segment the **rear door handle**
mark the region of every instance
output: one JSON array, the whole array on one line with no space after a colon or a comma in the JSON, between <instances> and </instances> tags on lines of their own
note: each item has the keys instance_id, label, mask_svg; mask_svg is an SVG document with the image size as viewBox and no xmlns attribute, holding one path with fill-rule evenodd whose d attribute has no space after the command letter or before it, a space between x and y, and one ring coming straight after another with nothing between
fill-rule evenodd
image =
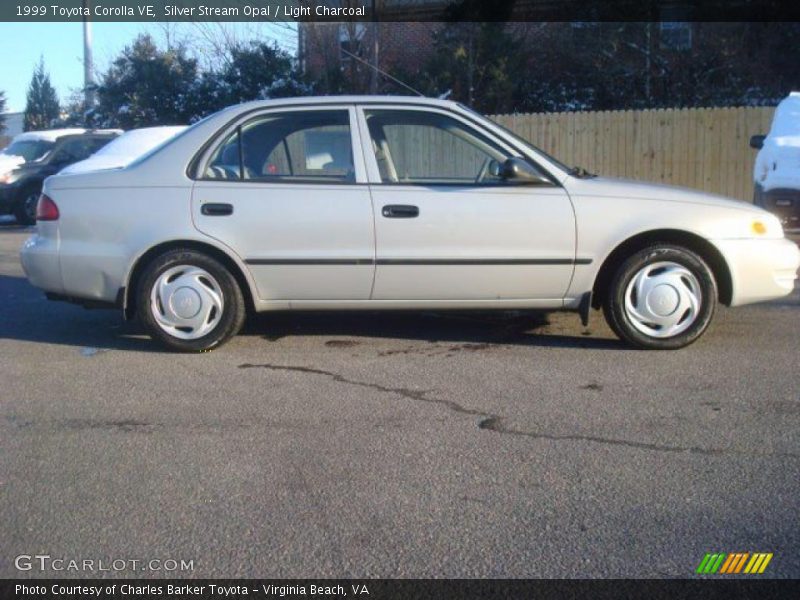
<instances>
[{"instance_id":1,"label":"rear door handle","mask_svg":"<svg viewBox=\"0 0 800 600\"><path fill-rule=\"evenodd\" d=\"M233 207L231 204L223 203L204 203L201 208L201 214L208 216L227 216L233 214Z\"/></svg>"},{"instance_id":2,"label":"rear door handle","mask_svg":"<svg viewBox=\"0 0 800 600\"><path fill-rule=\"evenodd\" d=\"M419 216L419 209L417 206L409 205L387 205L382 208L382 215L386 218L415 218Z\"/></svg>"}]
</instances>

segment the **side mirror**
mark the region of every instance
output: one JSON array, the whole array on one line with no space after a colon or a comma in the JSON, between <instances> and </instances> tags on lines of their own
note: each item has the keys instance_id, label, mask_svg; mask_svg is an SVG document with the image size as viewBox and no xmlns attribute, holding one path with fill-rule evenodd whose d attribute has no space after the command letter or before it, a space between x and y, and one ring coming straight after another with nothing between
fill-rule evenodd
<instances>
[{"instance_id":1,"label":"side mirror","mask_svg":"<svg viewBox=\"0 0 800 600\"><path fill-rule=\"evenodd\" d=\"M500 176L506 180L513 181L520 183L537 184L551 184L550 180L545 177L524 159L517 157L510 157L500 166Z\"/></svg>"},{"instance_id":2,"label":"side mirror","mask_svg":"<svg viewBox=\"0 0 800 600\"><path fill-rule=\"evenodd\" d=\"M763 147L766 136L764 135L753 135L750 139L749 143L750 147L756 149L760 149Z\"/></svg>"}]
</instances>

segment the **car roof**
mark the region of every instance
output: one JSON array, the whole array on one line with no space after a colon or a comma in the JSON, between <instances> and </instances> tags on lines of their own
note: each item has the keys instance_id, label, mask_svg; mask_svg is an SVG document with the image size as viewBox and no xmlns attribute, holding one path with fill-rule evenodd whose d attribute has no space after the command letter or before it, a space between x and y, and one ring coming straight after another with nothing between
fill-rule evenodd
<instances>
[{"instance_id":1,"label":"car roof","mask_svg":"<svg viewBox=\"0 0 800 600\"><path fill-rule=\"evenodd\" d=\"M63 135L58 138L59 141L62 140L94 136L103 137L118 137L125 133L121 130L87 130L81 133L76 133Z\"/></svg>"},{"instance_id":2,"label":"car roof","mask_svg":"<svg viewBox=\"0 0 800 600\"><path fill-rule=\"evenodd\" d=\"M255 109L262 107L281 106L294 106L334 104L359 104L380 103L403 104L421 106L429 106L445 108L452 108L458 106L457 102L419 96L385 95L331 95L329 96L312 96L281 98L253 101L238 105L239 108L245 107Z\"/></svg>"},{"instance_id":3,"label":"car roof","mask_svg":"<svg viewBox=\"0 0 800 600\"><path fill-rule=\"evenodd\" d=\"M87 135L119 135L124 132L119 129L95 129L73 128L67 128L63 129L59 129L25 132L14 137L14 141L50 141L54 142L65 137L71 137Z\"/></svg>"},{"instance_id":4,"label":"car roof","mask_svg":"<svg viewBox=\"0 0 800 600\"><path fill-rule=\"evenodd\" d=\"M82 128L67 128L65 129L57 129L25 132L14 137L14 141L55 141L59 138L68 135L83 134L87 130Z\"/></svg>"}]
</instances>

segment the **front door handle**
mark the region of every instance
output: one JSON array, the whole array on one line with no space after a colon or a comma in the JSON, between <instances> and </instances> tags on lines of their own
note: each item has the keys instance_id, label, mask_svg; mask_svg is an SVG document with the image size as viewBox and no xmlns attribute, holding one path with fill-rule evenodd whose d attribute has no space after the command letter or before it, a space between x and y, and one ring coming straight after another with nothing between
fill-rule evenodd
<instances>
[{"instance_id":1,"label":"front door handle","mask_svg":"<svg viewBox=\"0 0 800 600\"><path fill-rule=\"evenodd\" d=\"M417 206L409 205L387 205L382 208L382 216L388 218L415 218L419 216L419 209Z\"/></svg>"},{"instance_id":2,"label":"front door handle","mask_svg":"<svg viewBox=\"0 0 800 600\"><path fill-rule=\"evenodd\" d=\"M228 216L233 214L233 207L231 204L223 203L204 203L201 208L201 214L208 216Z\"/></svg>"}]
</instances>

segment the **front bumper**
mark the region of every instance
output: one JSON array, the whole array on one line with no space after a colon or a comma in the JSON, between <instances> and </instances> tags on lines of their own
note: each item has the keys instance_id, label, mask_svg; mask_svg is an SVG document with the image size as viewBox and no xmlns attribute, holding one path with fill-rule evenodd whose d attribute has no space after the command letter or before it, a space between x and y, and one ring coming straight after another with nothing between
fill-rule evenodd
<instances>
[{"instance_id":1,"label":"front bumper","mask_svg":"<svg viewBox=\"0 0 800 600\"><path fill-rule=\"evenodd\" d=\"M19 192L18 186L11 184L0 184L0 214L4 214L12 211Z\"/></svg>"},{"instance_id":2,"label":"front bumper","mask_svg":"<svg viewBox=\"0 0 800 600\"><path fill-rule=\"evenodd\" d=\"M735 306L776 299L788 295L793 291L798 269L800 265L800 249L793 241L782 239L711 240L725 259L730 271L732 282L732 297L731 306Z\"/></svg>"},{"instance_id":3,"label":"front bumper","mask_svg":"<svg viewBox=\"0 0 800 600\"><path fill-rule=\"evenodd\" d=\"M20 259L23 269L31 284L48 292L60 294L64 292L64 286L60 268L57 236L47 237L36 234L26 240L20 252ZM49 223L39 223L38 227L53 227L56 225Z\"/></svg>"}]
</instances>

